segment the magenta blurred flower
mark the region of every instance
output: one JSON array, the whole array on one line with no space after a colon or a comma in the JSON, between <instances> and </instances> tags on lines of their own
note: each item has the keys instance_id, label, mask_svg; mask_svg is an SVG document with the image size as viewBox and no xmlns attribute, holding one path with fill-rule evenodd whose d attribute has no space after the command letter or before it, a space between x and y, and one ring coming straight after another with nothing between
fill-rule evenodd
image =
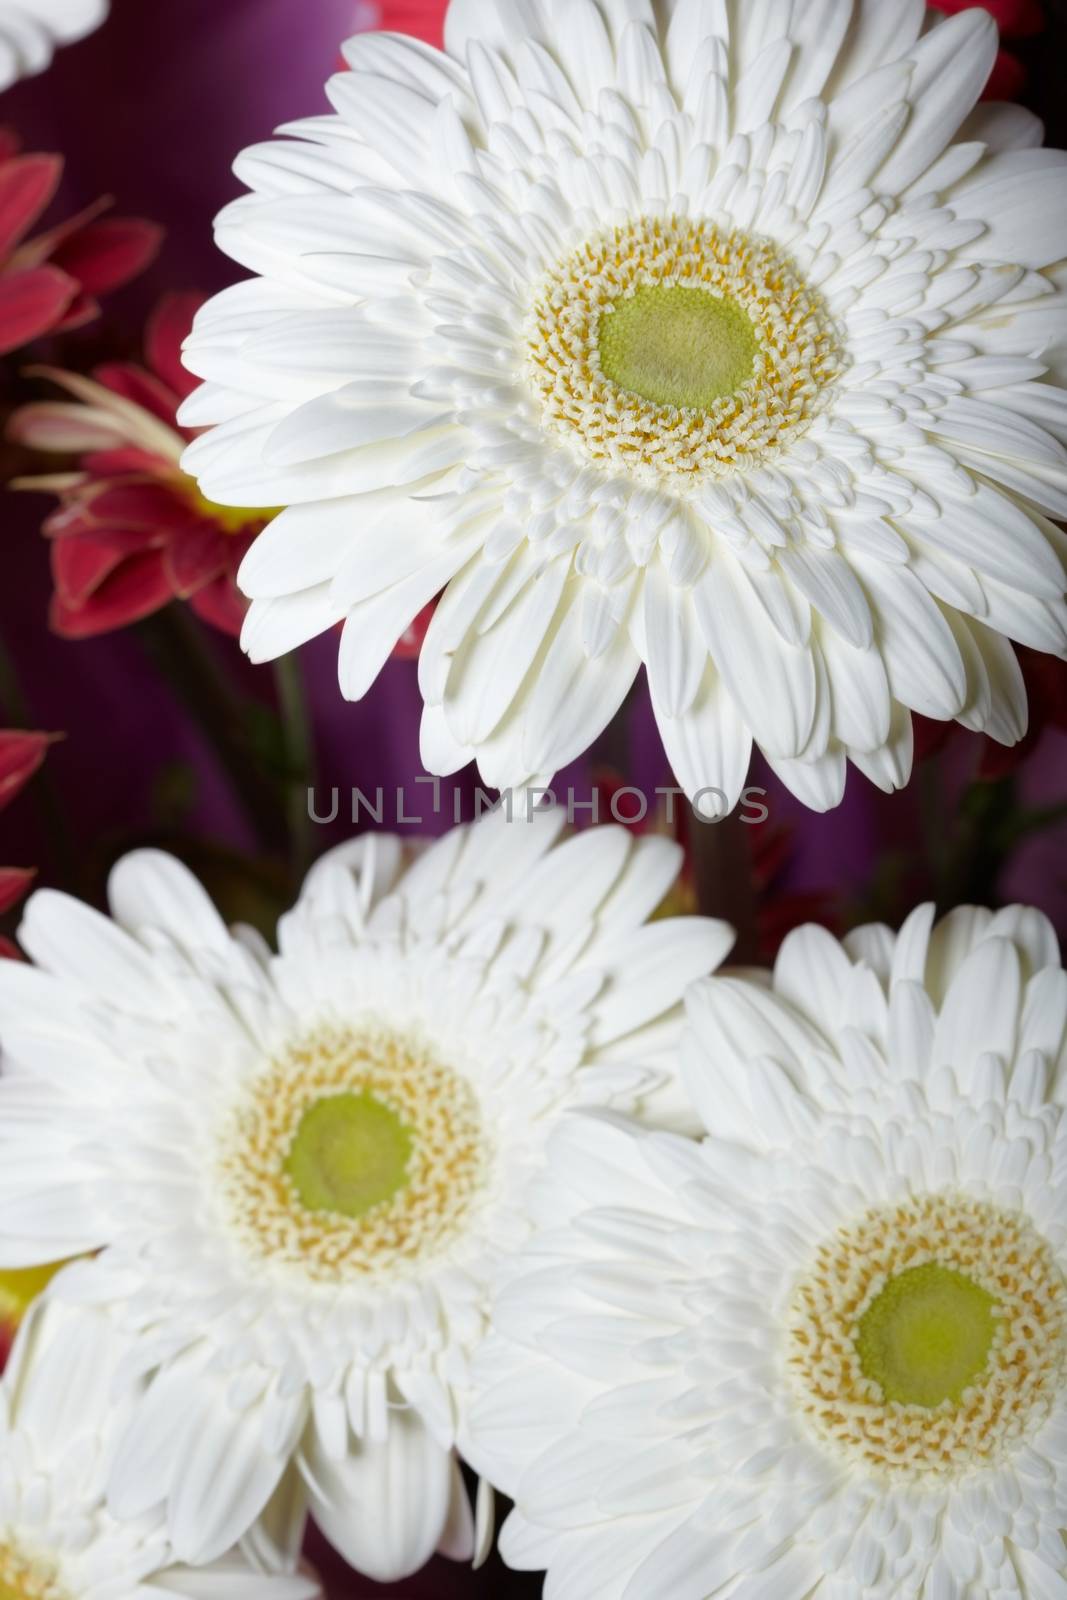
<instances>
[{"instance_id":1,"label":"magenta blurred flower","mask_svg":"<svg viewBox=\"0 0 1067 1600\"><path fill-rule=\"evenodd\" d=\"M445 0L366 0L361 9L364 14L363 27L410 34L440 48L443 44L444 17L446 8Z\"/></svg>"},{"instance_id":2,"label":"magenta blurred flower","mask_svg":"<svg viewBox=\"0 0 1067 1600\"><path fill-rule=\"evenodd\" d=\"M9 438L26 447L80 457L79 470L19 480L18 486L57 493L60 507L42 527L50 542L55 591L51 614L52 629L66 638L83 638L110 632L151 615L175 599L187 601L204 621L236 637L247 605L235 586L235 574L249 546L274 512L227 509L205 500L178 462L194 431L177 427L176 408L196 382L182 369L179 350L202 298L193 294L165 296L147 324L144 366L121 362L104 363L90 378L59 370L39 369L74 397L73 401L32 403L17 410L9 421Z\"/></svg>"},{"instance_id":3,"label":"magenta blurred flower","mask_svg":"<svg viewBox=\"0 0 1067 1600\"><path fill-rule=\"evenodd\" d=\"M63 171L63 158L55 154L21 154L18 136L8 129L0 129L0 354L6 354L46 334L61 332L92 320L99 312L99 297L133 279L156 256L162 231L152 223L136 219L100 218L111 202L104 198L63 223L33 237L28 236L55 196Z\"/></svg>"}]
</instances>

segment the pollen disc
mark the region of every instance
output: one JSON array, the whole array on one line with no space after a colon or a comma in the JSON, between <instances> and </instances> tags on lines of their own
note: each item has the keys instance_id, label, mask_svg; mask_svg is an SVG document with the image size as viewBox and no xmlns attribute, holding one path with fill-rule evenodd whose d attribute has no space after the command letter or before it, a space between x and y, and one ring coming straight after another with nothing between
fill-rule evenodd
<instances>
[{"instance_id":1,"label":"pollen disc","mask_svg":"<svg viewBox=\"0 0 1067 1600\"><path fill-rule=\"evenodd\" d=\"M226 1119L219 1145L218 1195L223 1221L244 1254L335 1287L350 1278L402 1276L453 1242L485 1181L491 1157L477 1098L467 1077L439 1059L426 1039L369 1021L350 1030L322 1031L293 1045L247 1085Z\"/></svg>"},{"instance_id":2,"label":"pollen disc","mask_svg":"<svg viewBox=\"0 0 1067 1600\"><path fill-rule=\"evenodd\" d=\"M710 222L674 217L641 219L589 240L546 275L535 294L526 329L526 371L547 428L603 467L676 489L759 465L807 430L828 404L845 362L843 338L818 291L806 283L794 261L772 242L736 230L725 233Z\"/></svg>"},{"instance_id":3,"label":"pollen disc","mask_svg":"<svg viewBox=\"0 0 1067 1600\"><path fill-rule=\"evenodd\" d=\"M1067 1348L1067 1285L1049 1246L1024 1218L963 1197L936 1194L870 1213L826 1242L795 1291L790 1309L786 1361L794 1397L811 1427L827 1441L875 1471L899 1475L952 1477L995 1462L1041 1426L1063 1381Z\"/></svg>"}]
</instances>

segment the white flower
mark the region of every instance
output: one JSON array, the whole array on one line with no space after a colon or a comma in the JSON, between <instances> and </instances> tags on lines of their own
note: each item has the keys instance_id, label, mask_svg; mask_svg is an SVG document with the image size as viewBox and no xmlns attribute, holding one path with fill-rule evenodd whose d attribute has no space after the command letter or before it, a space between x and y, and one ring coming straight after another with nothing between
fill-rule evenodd
<instances>
[{"instance_id":1,"label":"white flower","mask_svg":"<svg viewBox=\"0 0 1067 1600\"><path fill-rule=\"evenodd\" d=\"M0 1389L0 1590L5 1600L165 1600L322 1600L322 1590L315 1579L235 1551L196 1571L175 1565L159 1518L119 1524L104 1505L108 1464L121 1414L112 1404L111 1390L125 1348L105 1314L39 1301L19 1332Z\"/></svg>"},{"instance_id":2,"label":"white flower","mask_svg":"<svg viewBox=\"0 0 1067 1600\"><path fill-rule=\"evenodd\" d=\"M98 28L108 16L110 0L0 0L0 90L6 89L22 78L41 72L49 66L56 47L76 42Z\"/></svg>"},{"instance_id":3,"label":"white flower","mask_svg":"<svg viewBox=\"0 0 1067 1600\"><path fill-rule=\"evenodd\" d=\"M187 365L206 381L181 414L188 425L212 425L184 458L214 502L288 506L250 551L240 581L252 601L244 643L254 660L272 658L345 619L339 678L346 697L362 697L417 611L445 590L422 651L423 762L446 773L476 757L485 781L500 788L542 781L587 748L620 706L643 662L668 757L690 797L712 787L737 800L755 739L785 783L821 810L841 800L848 758L886 790L907 782L912 760L911 711L958 721L1011 745L1026 728L1026 696L1009 638L1061 655L1066 645L1064 538L1049 519L1067 516L1067 401L1061 388L1067 316L1067 156L1039 149L1040 125L1020 108L975 105L996 53L996 27L981 9L939 21L916 0L516 0L452 0L443 55L399 35L362 35L345 47L351 69L327 85L336 113L295 124L239 157L237 172L251 190L218 218L220 247L256 275L207 304L188 344Z\"/></svg>"},{"instance_id":4,"label":"white flower","mask_svg":"<svg viewBox=\"0 0 1067 1600\"><path fill-rule=\"evenodd\" d=\"M501 1545L513 1566L549 1568L545 1600L1028 1600L1063 1600L1067 1519L1067 1075L1067 983L1051 928L1037 912L959 910L931 931L932 907L915 912L899 935L867 928L840 946L824 930L805 928L787 941L772 979L716 977L692 990L684 1075L710 1135L700 1143L586 1113L556 1134L536 1213L545 1230L522 1256L495 1309L495 1332L474 1366L481 1393L470 1417L471 1459L518 1500Z\"/></svg>"},{"instance_id":5,"label":"white flower","mask_svg":"<svg viewBox=\"0 0 1067 1600\"><path fill-rule=\"evenodd\" d=\"M228 932L197 883L169 856L129 856L112 876L112 922L74 901L43 891L30 900L20 938L38 967L0 963L0 1264L25 1264L102 1247L100 1257L61 1273L56 1292L106 1306L135 1346L129 1369L150 1379L118 1448L109 1504L124 1519L166 1505L168 1533L182 1560L203 1561L234 1544L296 1461L320 1527L353 1564L381 1578L416 1570L436 1549L466 1560L476 1536L453 1448L461 1439L469 1357L483 1335L495 1273L530 1231L523 1194L551 1128L572 1106L594 1104L634 1111L669 1092L681 1036L683 988L716 965L731 937L722 924L691 918L646 924L679 867L675 846L604 827L557 844L558 814L508 822L503 810L409 858L396 838L376 834L322 860L279 929L280 955Z\"/></svg>"}]
</instances>

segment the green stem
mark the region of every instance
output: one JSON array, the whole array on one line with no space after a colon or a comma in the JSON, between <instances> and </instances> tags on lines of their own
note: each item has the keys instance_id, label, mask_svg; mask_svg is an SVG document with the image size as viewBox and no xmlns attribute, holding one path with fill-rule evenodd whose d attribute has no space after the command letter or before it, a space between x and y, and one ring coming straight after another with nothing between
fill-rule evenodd
<instances>
[{"instance_id":1,"label":"green stem","mask_svg":"<svg viewBox=\"0 0 1067 1600\"><path fill-rule=\"evenodd\" d=\"M737 939L729 960L734 965L751 964L759 959L758 910L752 877L750 842L747 836L750 825L742 821L739 809L735 810L716 823L705 822L693 813L688 819L691 857L699 910L703 914L725 920L734 927Z\"/></svg>"},{"instance_id":2,"label":"green stem","mask_svg":"<svg viewBox=\"0 0 1067 1600\"><path fill-rule=\"evenodd\" d=\"M142 625L142 637L151 658L183 704L189 710L209 744L234 793L262 843L271 851L284 852L288 842L285 807L277 782L258 763L250 734L251 720L259 709L244 702L226 679L217 656L210 647L200 624L181 604L172 604Z\"/></svg>"},{"instance_id":3,"label":"green stem","mask_svg":"<svg viewBox=\"0 0 1067 1600\"><path fill-rule=\"evenodd\" d=\"M274 672L285 750L288 819L293 866L298 877L302 878L313 857L312 827L308 804L308 789L314 786L316 766L314 746L301 659L297 651L281 658L275 663Z\"/></svg>"},{"instance_id":4,"label":"green stem","mask_svg":"<svg viewBox=\"0 0 1067 1600\"><path fill-rule=\"evenodd\" d=\"M1005 827L1001 839L1002 846L1006 849L1012 845L1034 835L1067 822L1067 802L1022 812Z\"/></svg>"},{"instance_id":5,"label":"green stem","mask_svg":"<svg viewBox=\"0 0 1067 1600\"><path fill-rule=\"evenodd\" d=\"M4 642L0 638L0 714L0 720L6 726L26 730L31 727L31 714L14 663Z\"/></svg>"}]
</instances>

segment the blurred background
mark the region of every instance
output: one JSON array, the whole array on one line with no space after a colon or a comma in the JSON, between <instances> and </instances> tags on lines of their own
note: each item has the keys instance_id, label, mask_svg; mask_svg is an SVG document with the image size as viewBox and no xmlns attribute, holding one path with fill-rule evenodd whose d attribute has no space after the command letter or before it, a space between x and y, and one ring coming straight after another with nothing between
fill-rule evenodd
<instances>
[{"instance_id":1,"label":"blurred background","mask_svg":"<svg viewBox=\"0 0 1067 1600\"><path fill-rule=\"evenodd\" d=\"M443 814L432 816L428 789L417 790L419 707L413 639L360 706L343 704L335 681L335 638L319 639L277 670L246 665L222 610L236 602L215 569L199 605L149 603L132 567L107 566L87 542L92 609L57 608L45 523L56 510L56 494L3 490L0 577L0 729L36 729L63 737L15 758L9 792L0 745L0 802L34 771L32 782L3 815L0 864L34 865L39 879L99 901L109 865L132 844L159 842L185 856L230 915L270 928L309 860L352 828L345 815L351 789L386 791L384 823L396 822L396 789L436 832L473 803L470 776L444 786ZM44 337L0 362L0 401L6 418L59 392L29 368L45 363L85 375L108 363L114 390L165 413L170 401L158 381L130 378L129 364L142 362L145 324L163 296L212 293L241 275L212 245L211 218L239 189L229 169L235 153L287 120L326 110L322 84L338 64L338 42L361 27L387 25L439 42L444 0L151 0L114 0L111 22L92 38L59 54L50 72L3 95L0 125L15 130L23 149L62 155L62 180L43 228L110 195L116 215L162 226L160 249L134 280L102 296L101 314L78 329ZM765 821L687 828L684 816L644 818L639 825L677 830L691 848L686 897L739 924L744 955L770 958L789 927L815 917L840 931L872 917L896 923L917 899L1033 902L1067 930L1067 676L1059 664L1027 659L1036 724L1023 749L1010 755L957 728L921 727L915 779L905 794L885 798L853 771L844 807L825 818L807 813L757 764L750 780L767 791ZM995 97L1020 99L1045 119L1051 144L1067 144L1062 65L1067 45L1067 0L990 0L1006 35ZM623 783L651 790L670 781L643 690L585 763L562 780L608 806ZM490 1567L474 1577L441 1561L398 1590L408 1598L536 1595L541 1581ZM2 451L3 481L70 469L78 460L31 450L17 424ZM317 1551L337 1599L391 1592L357 1579ZM311 822L305 802L309 784L327 816L334 787L342 794L335 823ZM0 897L0 936L13 934L18 912Z\"/></svg>"}]
</instances>

